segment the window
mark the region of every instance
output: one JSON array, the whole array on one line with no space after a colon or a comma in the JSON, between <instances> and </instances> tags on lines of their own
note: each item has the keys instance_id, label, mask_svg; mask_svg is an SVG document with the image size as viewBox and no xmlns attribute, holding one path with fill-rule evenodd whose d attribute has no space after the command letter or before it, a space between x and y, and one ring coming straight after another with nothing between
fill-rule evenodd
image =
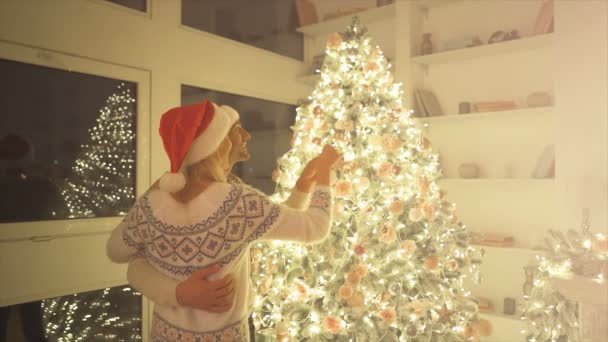
<instances>
[{"instance_id":1,"label":"window","mask_svg":"<svg viewBox=\"0 0 608 342\"><path fill-rule=\"evenodd\" d=\"M0 110L4 113L0 118L0 188L10 194L10 200L0 201L0 223L92 217L110 217L124 214L132 204L135 196L135 173L136 84L131 82L0 59Z\"/></svg>"},{"instance_id":2,"label":"window","mask_svg":"<svg viewBox=\"0 0 608 342\"><path fill-rule=\"evenodd\" d=\"M104 0L106 1L123 6L136 10L143 12L147 12L147 0Z\"/></svg>"},{"instance_id":3,"label":"window","mask_svg":"<svg viewBox=\"0 0 608 342\"><path fill-rule=\"evenodd\" d=\"M224 0L218 1L182 0L182 24L200 30L216 34L223 37L251 45L299 60L303 59L303 39L301 34L296 32L297 24L297 18L294 1L278 0Z\"/></svg>"},{"instance_id":4,"label":"window","mask_svg":"<svg viewBox=\"0 0 608 342\"><path fill-rule=\"evenodd\" d=\"M126 342L142 340L142 302L140 293L127 286L122 286L86 292L10 306L0 307L0 341L121 341Z\"/></svg>"},{"instance_id":5,"label":"window","mask_svg":"<svg viewBox=\"0 0 608 342\"><path fill-rule=\"evenodd\" d=\"M295 122L295 106L243 96L188 86L182 86L182 105L197 103L207 99L218 104L231 106L239 112L242 126L250 132L251 138L248 144L248 149L252 157L246 161L237 163L232 170L233 174L241 178L244 182L270 194L275 193L275 183L271 177L272 172L276 166L276 160L290 149L290 142L292 135L290 128Z\"/></svg>"}]
</instances>

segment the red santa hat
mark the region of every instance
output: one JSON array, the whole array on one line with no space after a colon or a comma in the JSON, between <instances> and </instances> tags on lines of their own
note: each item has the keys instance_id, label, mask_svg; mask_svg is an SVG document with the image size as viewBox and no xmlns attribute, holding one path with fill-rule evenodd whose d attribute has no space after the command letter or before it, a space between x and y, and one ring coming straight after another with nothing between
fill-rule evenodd
<instances>
[{"instance_id":1,"label":"red santa hat","mask_svg":"<svg viewBox=\"0 0 608 342\"><path fill-rule=\"evenodd\" d=\"M159 132L166 152L170 160L171 166L171 171L166 173L161 177L159 186L162 190L173 193L182 189L186 183L184 172L185 168L206 158L215 152L228 133L233 124L239 119L239 114L232 108L228 106L219 106L205 99L202 103L173 108L162 115Z\"/></svg>"}]
</instances>

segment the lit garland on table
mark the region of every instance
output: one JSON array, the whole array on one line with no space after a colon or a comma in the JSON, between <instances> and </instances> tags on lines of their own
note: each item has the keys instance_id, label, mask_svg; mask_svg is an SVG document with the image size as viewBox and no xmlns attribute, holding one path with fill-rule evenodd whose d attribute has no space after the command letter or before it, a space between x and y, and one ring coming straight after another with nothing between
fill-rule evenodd
<instances>
[{"instance_id":1,"label":"lit garland on table","mask_svg":"<svg viewBox=\"0 0 608 342\"><path fill-rule=\"evenodd\" d=\"M608 275L608 240L604 234L592 234L585 228L582 233L568 231L567 236L558 231L550 230L545 242L549 252L544 255L537 255L533 280L533 285L530 295L526 298L523 316L527 324L525 332L528 342L581 342L580 327L577 315L577 304L567 298L552 286L550 278L568 278L571 274L576 274L591 278L602 285Z\"/></svg>"},{"instance_id":2,"label":"lit garland on table","mask_svg":"<svg viewBox=\"0 0 608 342\"><path fill-rule=\"evenodd\" d=\"M346 32L329 36L321 78L308 102L298 108L291 150L278 160L278 169L272 174L278 184L277 201L286 200L305 164L327 144L333 144L345 158L339 167L334 188L333 225L330 237L322 243L313 245L278 242L257 245L252 251L254 281L257 291L254 316L260 341L343 341L462 341L489 334L491 329L488 322L477 318L477 305L463 286L464 270L471 271L471 277L478 278L477 252L469 244L469 232L456 216L454 205L445 199L436 182L440 174L438 156L432 153L430 143L422 134L422 127L403 107L401 85L394 83L389 64L378 47L372 47L365 30L356 19Z\"/></svg>"}]
</instances>

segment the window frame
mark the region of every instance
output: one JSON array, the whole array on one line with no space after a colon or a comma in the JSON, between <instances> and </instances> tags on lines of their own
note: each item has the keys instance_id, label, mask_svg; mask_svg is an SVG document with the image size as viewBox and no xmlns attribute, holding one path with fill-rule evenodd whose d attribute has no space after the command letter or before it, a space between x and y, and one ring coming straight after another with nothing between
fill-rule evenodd
<instances>
[{"instance_id":1,"label":"window frame","mask_svg":"<svg viewBox=\"0 0 608 342\"><path fill-rule=\"evenodd\" d=\"M150 117L150 75L149 71L62 53L4 42L0 41L0 58L13 61L51 68L64 71L73 71L91 75L110 78L132 82L136 84L137 107L136 128L136 180L135 184L136 196L140 196L150 184L150 130L151 126ZM5 242L27 240L34 242L57 238L108 232L112 230L121 220L121 216L113 217L51 220L45 221L32 221L12 223L0 223L0 243Z\"/></svg>"},{"instance_id":2,"label":"window frame","mask_svg":"<svg viewBox=\"0 0 608 342\"><path fill-rule=\"evenodd\" d=\"M6 223L0 224L0 272L8 281L0 283L0 306L5 306L126 284L126 264L113 264L105 255L105 243L111 230L123 219L119 216L113 217ZM3 41L0 41L0 58L7 60L66 71L72 71L136 83L136 173L135 186L136 196L143 194L150 185L151 173L150 137L151 127L151 92L150 71L70 54ZM142 333L143 341L148 341L152 310L152 305L142 295Z\"/></svg>"},{"instance_id":3,"label":"window frame","mask_svg":"<svg viewBox=\"0 0 608 342\"><path fill-rule=\"evenodd\" d=\"M151 4L152 0L146 0L146 11L139 11L139 10L105 0L87 0L96 4L110 7L130 14L148 18L148 20L152 18Z\"/></svg>"}]
</instances>

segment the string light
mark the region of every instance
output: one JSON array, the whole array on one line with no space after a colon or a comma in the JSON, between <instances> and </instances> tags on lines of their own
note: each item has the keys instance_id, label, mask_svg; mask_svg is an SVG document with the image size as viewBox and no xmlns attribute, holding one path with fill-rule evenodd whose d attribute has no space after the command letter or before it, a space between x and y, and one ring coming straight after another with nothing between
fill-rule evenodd
<instances>
[{"instance_id":1,"label":"string light","mask_svg":"<svg viewBox=\"0 0 608 342\"><path fill-rule=\"evenodd\" d=\"M297 109L292 149L278 160L277 194L272 198L280 203L286 199L306 163L320 152L326 142L341 150L344 161L336 173L332 234L322 243L308 246L287 242L273 242L256 245L252 250L253 283L259 292L255 302L257 332L273 340L280 318L289 322L289 331L294 341L331 340L332 336L355 341L434 340L462 340L466 325L477 320L477 306L462 284L465 273L478 280L477 250L469 245L469 234L464 224L453 218L454 206L441 195L435 180L441 175L438 160L422 136L423 129L418 121L411 118L412 112L403 108L401 84L393 83L389 63L380 49L372 45L364 27L355 21L344 33L332 35L329 40L320 80L307 102ZM448 303L449 312L442 312L444 303ZM421 216L410 215L411 210L417 210ZM276 267L270 267L267 260L272 260Z\"/></svg>"},{"instance_id":2,"label":"string light","mask_svg":"<svg viewBox=\"0 0 608 342\"><path fill-rule=\"evenodd\" d=\"M63 184L61 193L68 209L70 218L75 218L124 215L134 202L135 148L135 116L134 99L128 87L122 82L106 101L106 105L100 111L94 127L89 130L89 142L81 146L81 151L73 166L72 171ZM46 337L50 340L61 342L84 341L122 341L127 342L141 340L141 294L128 287L105 288L107 289L43 300L41 305ZM120 305L121 309L117 310L116 305Z\"/></svg>"}]
</instances>

